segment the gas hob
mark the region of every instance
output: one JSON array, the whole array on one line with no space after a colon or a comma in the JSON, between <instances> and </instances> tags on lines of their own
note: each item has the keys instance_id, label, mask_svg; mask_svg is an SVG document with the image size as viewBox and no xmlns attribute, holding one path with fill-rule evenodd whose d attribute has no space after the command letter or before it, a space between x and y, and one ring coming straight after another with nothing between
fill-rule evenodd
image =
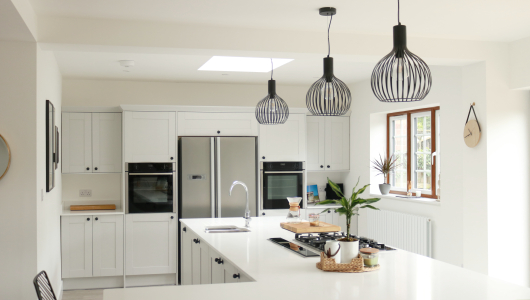
<instances>
[{"instance_id":1,"label":"gas hob","mask_svg":"<svg viewBox=\"0 0 530 300\"><path fill-rule=\"evenodd\" d=\"M320 251L324 251L324 247L327 240L335 240L346 237L346 234L343 232L332 232L330 233L318 233L296 234L294 239L300 244L311 247ZM364 237L358 237L353 234L353 238L359 239L359 248L373 248L378 249L381 251L390 251L395 249L381 243L379 243L375 240Z\"/></svg>"}]
</instances>

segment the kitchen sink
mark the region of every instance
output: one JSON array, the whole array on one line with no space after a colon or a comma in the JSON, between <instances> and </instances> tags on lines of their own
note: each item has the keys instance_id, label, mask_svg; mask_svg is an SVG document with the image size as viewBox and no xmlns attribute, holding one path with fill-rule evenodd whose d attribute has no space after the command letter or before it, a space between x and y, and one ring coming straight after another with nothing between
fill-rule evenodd
<instances>
[{"instance_id":1,"label":"kitchen sink","mask_svg":"<svg viewBox=\"0 0 530 300\"><path fill-rule=\"evenodd\" d=\"M246 232L250 232L250 229L247 228L243 228L232 225L219 225L215 226L206 226L205 228L205 232L208 233L217 233Z\"/></svg>"}]
</instances>

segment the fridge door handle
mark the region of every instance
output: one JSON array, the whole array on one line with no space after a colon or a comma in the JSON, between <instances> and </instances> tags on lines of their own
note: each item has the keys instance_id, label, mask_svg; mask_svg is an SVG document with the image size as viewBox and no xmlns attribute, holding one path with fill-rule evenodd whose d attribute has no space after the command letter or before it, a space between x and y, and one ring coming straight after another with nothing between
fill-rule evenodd
<instances>
[{"instance_id":1,"label":"fridge door handle","mask_svg":"<svg viewBox=\"0 0 530 300\"><path fill-rule=\"evenodd\" d=\"M214 138L210 138L210 189L211 193L210 197L211 213L211 217L214 218L216 217L216 183L215 168L216 170L215 163L216 162L215 155L215 143Z\"/></svg>"},{"instance_id":2,"label":"fridge door handle","mask_svg":"<svg viewBox=\"0 0 530 300\"><path fill-rule=\"evenodd\" d=\"M216 193L217 204L216 202L217 210L217 218L221 218L222 217L221 204L222 199L221 198L221 168L220 164L221 158L220 151L221 153L220 144L220 137L215 137L216 143L215 142L216 147L215 151L216 161L216 172L217 170L216 178L217 190L216 188L217 194Z\"/></svg>"}]
</instances>

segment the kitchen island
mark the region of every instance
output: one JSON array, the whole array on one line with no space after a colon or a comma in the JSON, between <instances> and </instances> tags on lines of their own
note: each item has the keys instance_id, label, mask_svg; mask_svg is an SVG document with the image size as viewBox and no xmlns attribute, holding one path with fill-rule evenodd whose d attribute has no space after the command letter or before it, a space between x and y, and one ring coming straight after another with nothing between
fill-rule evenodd
<instances>
[{"instance_id":1,"label":"kitchen island","mask_svg":"<svg viewBox=\"0 0 530 300\"><path fill-rule=\"evenodd\" d=\"M284 216L268 218L253 218L251 222L251 232L243 233L204 233L204 227L210 225L244 225L244 218L210 219L182 219L181 224L198 236L201 241L223 256L231 264L237 267L251 282L227 284L213 284L111 289L104 291L104 300L127 300L206 299L246 300L251 299L382 299L388 300L437 299L465 300L474 299L530 299L530 289L512 284L472 271L402 250L381 252L379 260L381 266L380 270L364 273L333 273L320 271L315 266L320 258L305 258L267 240L272 237L281 237L292 242L295 234L281 229L279 223L285 220Z\"/></svg>"}]
</instances>

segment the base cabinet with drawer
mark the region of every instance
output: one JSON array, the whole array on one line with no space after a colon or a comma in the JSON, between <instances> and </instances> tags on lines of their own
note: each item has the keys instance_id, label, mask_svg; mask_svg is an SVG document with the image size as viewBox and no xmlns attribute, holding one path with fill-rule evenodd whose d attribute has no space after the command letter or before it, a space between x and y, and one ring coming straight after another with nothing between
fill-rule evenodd
<instances>
[{"instance_id":1,"label":"base cabinet with drawer","mask_svg":"<svg viewBox=\"0 0 530 300\"><path fill-rule=\"evenodd\" d=\"M105 276L116 276L123 275L124 270L123 265L123 255L124 251L123 242L124 228L123 215L90 215L86 216L65 216L61 217L61 240L62 278L96 277Z\"/></svg>"},{"instance_id":2,"label":"base cabinet with drawer","mask_svg":"<svg viewBox=\"0 0 530 300\"><path fill-rule=\"evenodd\" d=\"M181 231L181 247L180 252L181 256L181 285L215 284L220 283L248 282L253 280L249 276L242 272L232 264L223 256L207 244L197 235L183 224Z\"/></svg>"}]
</instances>

